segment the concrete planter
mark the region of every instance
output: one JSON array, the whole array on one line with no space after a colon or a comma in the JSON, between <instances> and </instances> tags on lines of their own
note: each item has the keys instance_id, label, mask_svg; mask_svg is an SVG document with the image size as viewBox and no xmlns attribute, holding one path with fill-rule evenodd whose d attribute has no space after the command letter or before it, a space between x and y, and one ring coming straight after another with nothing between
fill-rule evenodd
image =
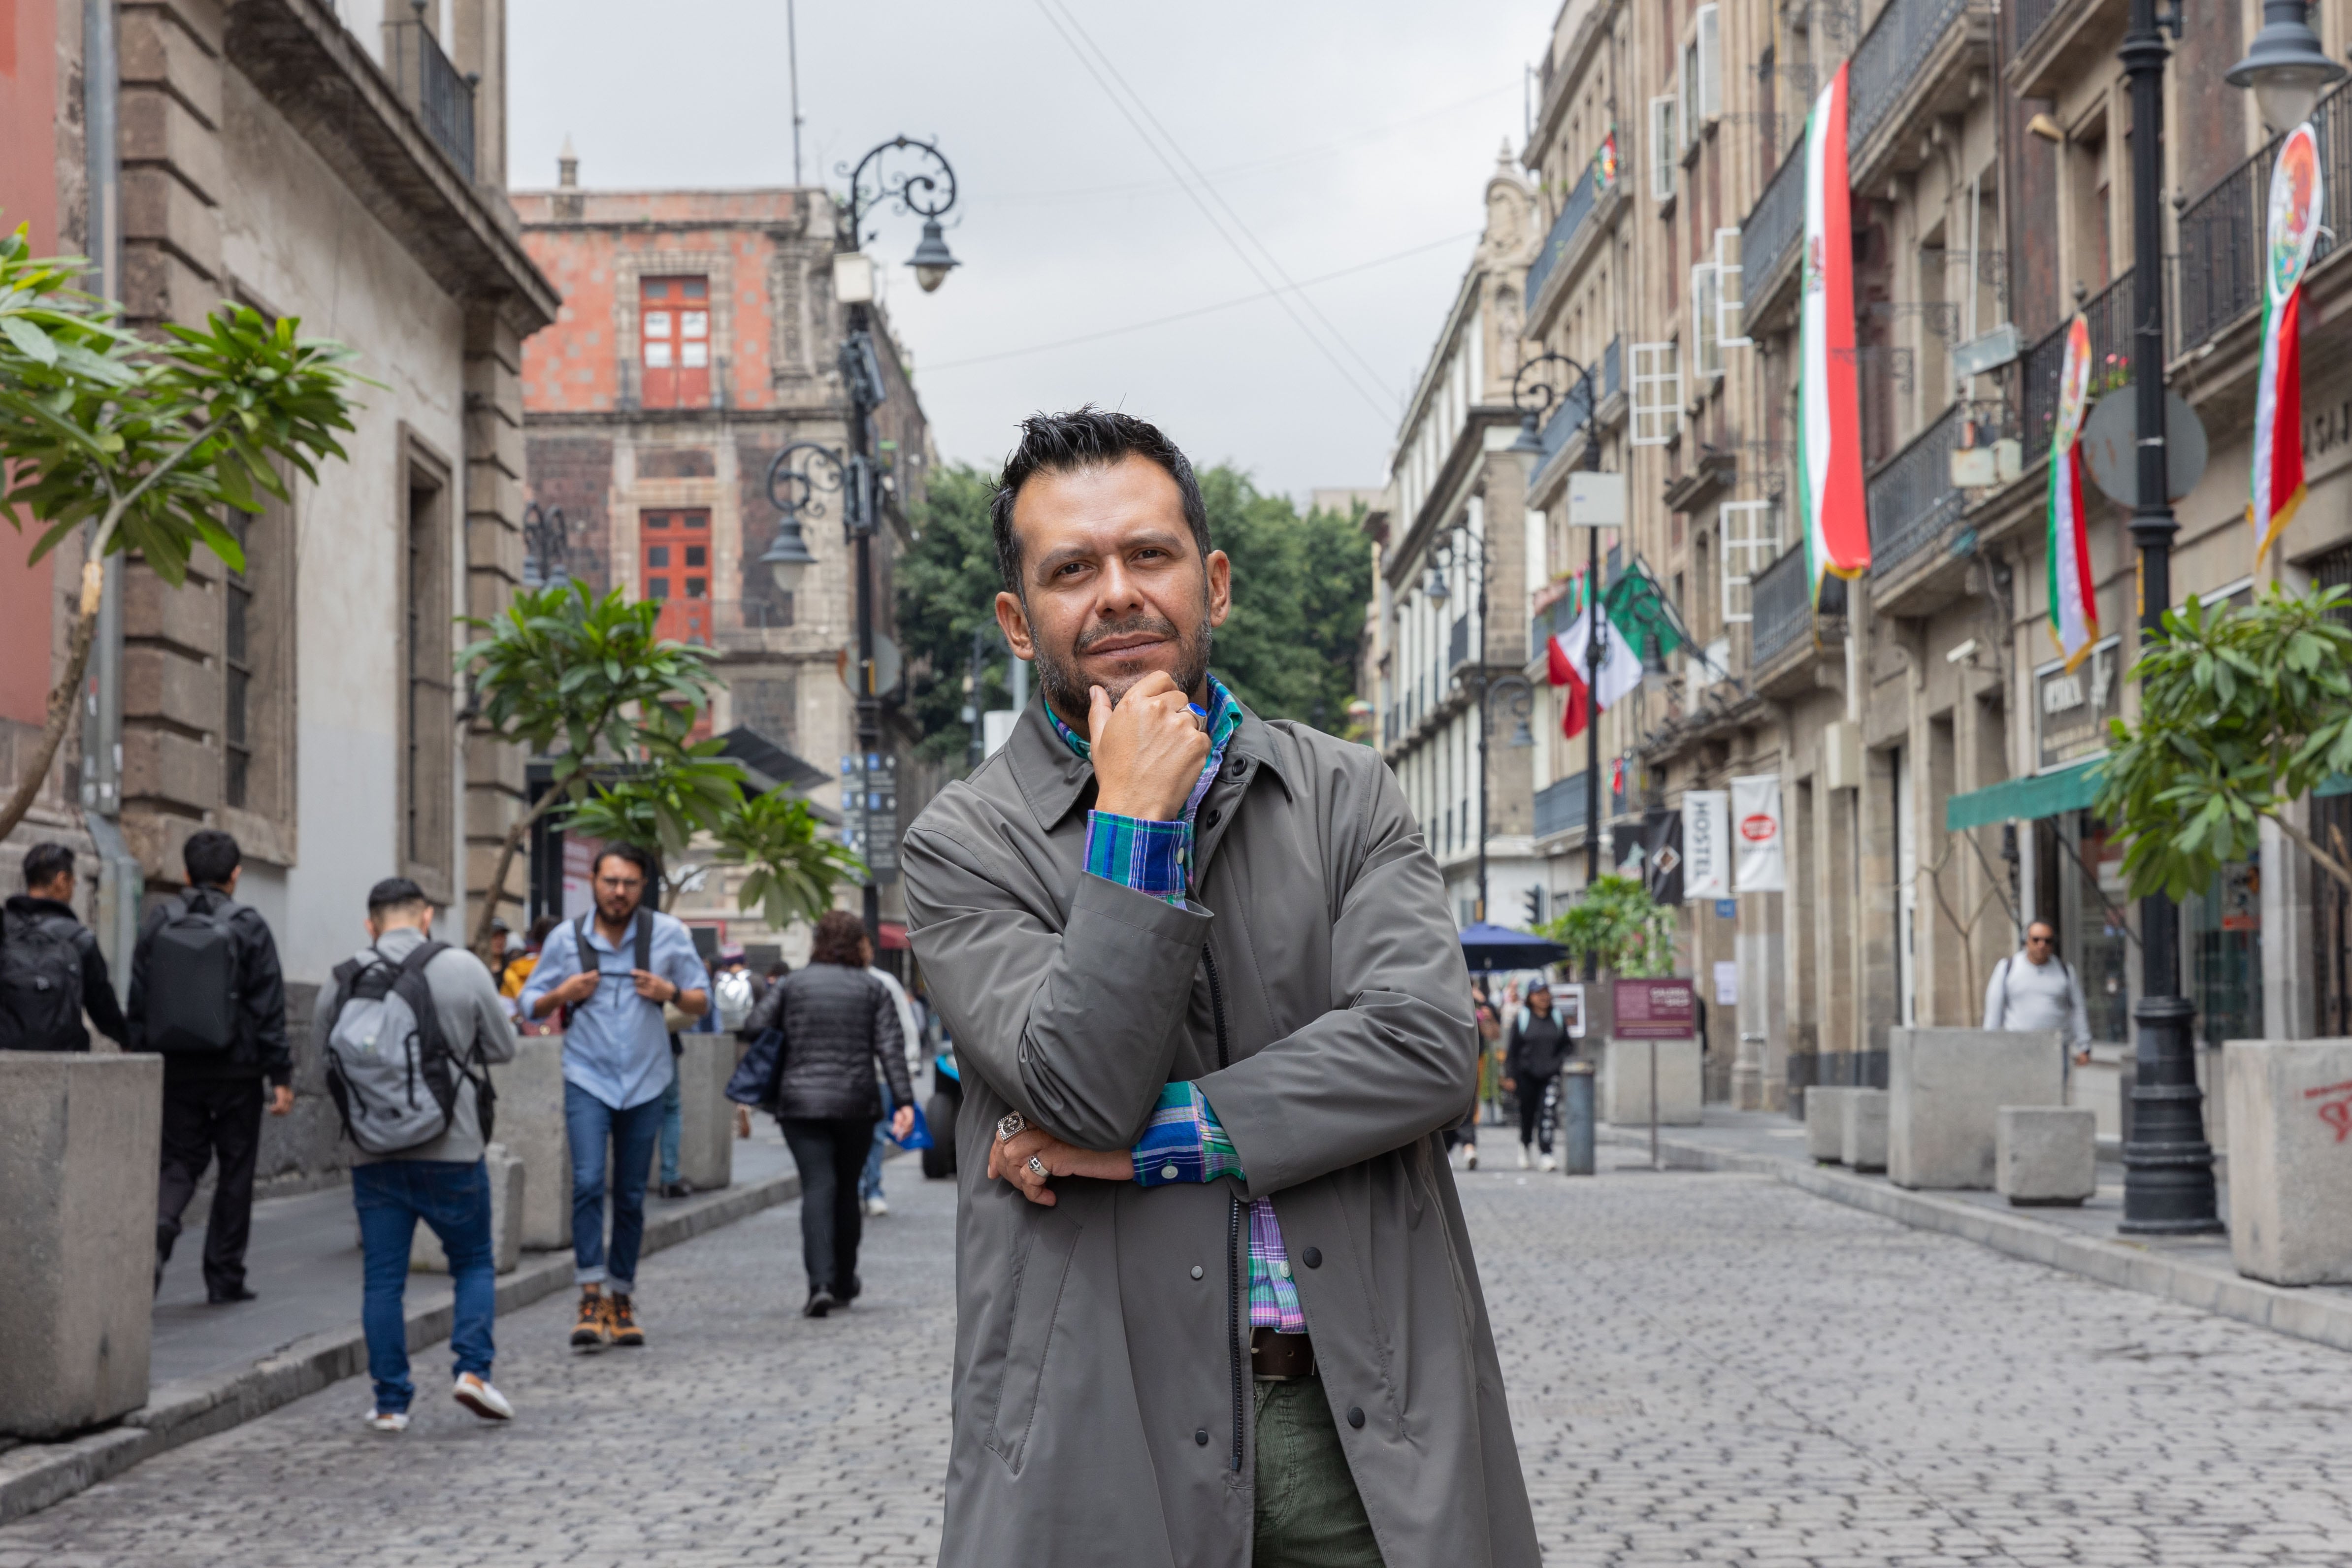
<instances>
[{"instance_id":1,"label":"concrete planter","mask_svg":"<svg viewBox=\"0 0 2352 1568\"><path fill-rule=\"evenodd\" d=\"M731 1184L734 1142L733 1107L723 1093L736 1064L736 1039L732 1034L681 1036L682 1053L677 1059L681 1092L680 1175L699 1192L722 1188Z\"/></svg>"},{"instance_id":2,"label":"concrete planter","mask_svg":"<svg viewBox=\"0 0 2352 1568\"><path fill-rule=\"evenodd\" d=\"M7 1348L0 1356L0 1434L32 1439L52 1438L112 1420L147 1403L163 1066L160 1057L0 1052L0 1315Z\"/></svg>"},{"instance_id":3,"label":"concrete planter","mask_svg":"<svg viewBox=\"0 0 2352 1568\"><path fill-rule=\"evenodd\" d=\"M1995 1189L2016 1206L2081 1204L2095 1194L2096 1116L2094 1110L2007 1106L1997 1111Z\"/></svg>"},{"instance_id":4,"label":"concrete planter","mask_svg":"<svg viewBox=\"0 0 2352 1568\"><path fill-rule=\"evenodd\" d=\"M2229 1226L2233 1264L2241 1275L2279 1285L2352 1284L2352 1038L2303 1041L2229 1041L2222 1053L2229 1146Z\"/></svg>"},{"instance_id":5,"label":"concrete planter","mask_svg":"<svg viewBox=\"0 0 2352 1568\"><path fill-rule=\"evenodd\" d=\"M1818 1163L1834 1164L1843 1162L1845 1110L1855 1089L1843 1087L1815 1087L1807 1091L1804 1106L1807 1155Z\"/></svg>"},{"instance_id":6,"label":"concrete planter","mask_svg":"<svg viewBox=\"0 0 2352 1568\"><path fill-rule=\"evenodd\" d=\"M1878 1172L1886 1169L1887 1160L1889 1091L1858 1087L1845 1091L1841 1121L1841 1158L1850 1169L1859 1172Z\"/></svg>"},{"instance_id":7,"label":"concrete planter","mask_svg":"<svg viewBox=\"0 0 2352 1568\"><path fill-rule=\"evenodd\" d=\"M523 1163L500 1143L488 1144L485 1158L490 1191L492 1250L495 1273L502 1275L515 1271L520 1261L520 1214L527 1201L528 1175ZM410 1267L415 1272L447 1273L446 1256L431 1226L419 1222L413 1237Z\"/></svg>"},{"instance_id":8,"label":"concrete planter","mask_svg":"<svg viewBox=\"0 0 2352 1568\"><path fill-rule=\"evenodd\" d=\"M1701 1123L1702 1083L1702 1049L1697 1040L1630 1040L1612 1038L1605 1043L1601 1074L1601 1120L1617 1126L1647 1125L1650 1120L1651 1051L1655 1050L1659 1121L1662 1125L1694 1126Z\"/></svg>"},{"instance_id":9,"label":"concrete planter","mask_svg":"<svg viewBox=\"0 0 2352 1568\"><path fill-rule=\"evenodd\" d=\"M1989 1189L1994 1183L1998 1110L2003 1106L2055 1107L2064 1103L2060 1039L2055 1031L1998 1031L1898 1027L1890 1031L1887 1166L1890 1181L1906 1188Z\"/></svg>"},{"instance_id":10,"label":"concrete planter","mask_svg":"<svg viewBox=\"0 0 2352 1568\"><path fill-rule=\"evenodd\" d=\"M571 1247L572 1178L566 1127L561 1035L520 1038L515 1058L489 1068L498 1096L494 1138L521 1163L525 1173L520 1208L520 1245L526 1249L560 1249Z\"/></svg>"}]
</instances>

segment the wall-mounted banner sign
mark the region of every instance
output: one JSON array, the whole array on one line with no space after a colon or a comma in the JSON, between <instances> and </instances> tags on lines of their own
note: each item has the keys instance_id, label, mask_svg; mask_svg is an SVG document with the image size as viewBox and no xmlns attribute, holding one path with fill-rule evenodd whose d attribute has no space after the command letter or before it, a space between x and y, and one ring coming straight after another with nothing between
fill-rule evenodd
<instances>
[{"instance_id":1,"label":"wall-mounted banner sign","mask_svg":"<svg viewBox=\"0 0 2352 1568\"><path fill-rule=\"evenodd\" d=\"M1686 790L1682 800L1684 869L1683 894L1685 901L1712 900L1728 896L1731 890L1730 797L1727 792Z\"/></svg>"},{"instance_id":2,"label":"wall-mounted banner sign","mask_svg":"<svg viewBox=\"0 0 2352 1568\"><path fill-rule=\"evenodd\" d=\"M1780 783L1778 775L1740 775L1730 782L1730 826L1735 847L1734 890L1738 894L1784 891L1786 887L1784 840Z\"/></svg>"}]
</instances>

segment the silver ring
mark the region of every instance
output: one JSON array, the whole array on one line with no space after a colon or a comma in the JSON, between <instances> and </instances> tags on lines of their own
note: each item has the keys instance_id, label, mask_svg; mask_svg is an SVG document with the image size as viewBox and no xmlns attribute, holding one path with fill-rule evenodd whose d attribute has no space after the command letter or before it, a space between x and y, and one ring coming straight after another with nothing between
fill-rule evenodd
<instances>
[{"instance_id":1,"label":"silver ring","mask_svg":"<svg viewBox=\"0 0 2352 1568\"><path fill-rule=\"evenodd\" d=\"M1040 1179L1048 1179L1049 1173L1037 1155L1032 1155L1026 1163L1029 1170Z\"/></svg>"},{"instance_id":2,"label":"silver ring","mask_svg":"<svg viewBox=\"0 0 2352 1568\"><path fill-rule=\"evenodd\" d=\"M997 1132L1000 1142L1009 1141L1025 1129L1025 1120L1018 1111L1006 1114L997 1124Z\"/></svg>"}]
</instances>

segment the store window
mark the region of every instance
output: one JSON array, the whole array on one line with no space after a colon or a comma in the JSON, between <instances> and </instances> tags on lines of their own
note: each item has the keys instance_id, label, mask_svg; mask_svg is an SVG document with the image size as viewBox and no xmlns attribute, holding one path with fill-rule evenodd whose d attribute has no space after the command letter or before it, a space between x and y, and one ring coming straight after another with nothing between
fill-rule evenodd
<instances>
[{"instance_id":1,"label":"store window","mask_svg":"<svg viewBox=\"0 0 2352 1568\"><path fill-rule=\"evenodd\" d=\"M2195 1036L2210 1049L2230 1039L2252 1039L2263 1037L2261 939L2261 866L2258 853L2245 861L2226 863L2208 889L2183 900L2180 912L2183 947L2183 975L2189 997L2196 1008Z\"/></svg>"},{"instance_id":2,"label":"store window","mask_svg":"<svg viewBox=\"0 0 2352 1568\"><path fill-rule=\"evenodd\" d=\"M650 407L706 407L710 398L710 321L708 279L700 277L669 277L641 279L640 320L644 406Z\"/></svg>"}]
</instances>

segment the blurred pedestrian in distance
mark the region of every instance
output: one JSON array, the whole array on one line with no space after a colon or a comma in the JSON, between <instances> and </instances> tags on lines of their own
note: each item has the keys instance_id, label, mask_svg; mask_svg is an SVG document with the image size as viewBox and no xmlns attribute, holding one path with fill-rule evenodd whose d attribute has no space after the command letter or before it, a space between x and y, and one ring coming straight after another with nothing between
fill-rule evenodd
<instances>
[{"instance_id":1,"label":"blurred pedestrian in distance","mask_svg":"<svg viewBox=\"0 0 2352 1568\"><path fill-rule=\"evenodd\" d=\"M163 1055L165 1081L156 1242L156 1289L182 1226L182 1216L208 1164L217 1159L218 1175L206 1226L204 1268L209 1303L219 1306L255 1299L244 1279L265 1083L271 1114L283 1117L293 1109L292 1059L287 1040L284 981L274 939L261 914L233 898L241 877L241 850L234 837L215 828L191 834L183 849L186 888L149 910L134 948L127 1014L131 1049Z\"/></svg>"},{"instance_id":2,"label":"blurred pedestrian in distance","mask_svg":"<svg viewBox=\"0 0 2352 1568\"><path fill-rule=\"evenodd\" d=\"M2038 919L2028 925L2023 947L1998 963L1986 990L1984 1028L1989 1031L2054 1030L2059 1033L2067 1063L2087 1062L2091 1037L2084 995L2076 972L2057 952L2055 928Z\"/></svg>"},{"instance_id":3,"label":"blurred pedestrian in distance","mask_svg":"<svg viewBox=\"0 0 2352 1568\"><path fill-rule=\"evenodd\" d=\"M897 977L875 963L870 941L866 946L866 972L890 993L898 1016L910 1082L919 1065L920 1028L915 1006ZM883 1186L883 1165L892 1121L877 1120L859 1181L858 1198L867 1217L880 1217L888 1212ZM892 1100L887 1083L880 1086L884 1097L883 1116L894 1120L897 1107L912 1101Z\"/></svg>"},{"instance_id":4,"label":"blurred pedestrian in distance","mask_svg":"<svg viewBox=\"0 0 2352 1568\"><path fill-rule=\"evenodd\" d=\"M33 845L23 859L24 893L10 896L0 911L0 1049L86 1053L91 1047L84 1015L119 1046L126 1042L129 1029L110 982L108 967L93 933L84 927L71 908L76 887L73 852L67 845L51 841Z\"/></svg>"},{"instance_id":5,"label":"blurred pedestrian in distance","mask_svg":"<svg viewBox=\"0 0 2352 1568\"><path fill-rule=\"evenodd\" d=\"M719 971L714 977L714 1001L719 1029L732 1035L743 1031L757 998L752 980L740 948L725 950L719 956Z\"/></svg>"},{"instance_id":6,"label":"blurred pedestrian in distance","mask_svg":"<svg viewBox=\"0 0 2352 1568\"><path fill-rule=\"evenodd\" d=\"M499 994L509 999L519 1036L540 1037L562 1033L561 1016L538 1020L530 1016L522 1005L521 992L535 971L548 937L562 922L555 917L544 914L532 922L523 951L508 961L499 975Z\"/></svg>"},{"instance_id":7,"label":"blurred pedestrian in distance","mask_svg":"<svg viewBox=\"0 0 2352 1568\"><path fill-rule=\"evenodd\" d=\"M1494 1060L1494 1047L1501 1029L1482 982L1473 982L1471 994L1475 1026L1474 1047L1476 1054L1475 1088L1471 1104L1463 1121L1444 1135L1448 1150L1458 1146L1463 1152L1463 1169L1475 1171L1478 1167L1477 1129L1487 1107L1495 1097L1497 1079Z\"/></svg>"},{"instance_id":8,"label":"blurred pedestrian in distance","mask_svg":"<svg viewBox=\"0 0 2352 1568\"><path fill-rule=\"evenodd\" d=\"M646 1189L660 1129L663 1095L676 1073L665 1006L698 1017L709 1005L709 979L687 926L647 902L657 874L651 854L635 846L609 842L599 850L591 874L595 910L551 931L520 998L527 1018L562 1019L566 1121L572 1164L575 1279L582 1290L570 1344L583 1350L644 1345L645 1331L635 1311L635 1274L642 1244ZM611 1234L606 1250L607 1146L610 1150Z\"/></svg>"},{"instance_id":9,"label":"blurred pedestrian in distance","mask_svg":"<svg viewBox=\"0 0 2352 1568\"><path fill-rule=\"evenodd\" d=\"M1553 1149L1554 1131L1551 1096L1558 1076L1571 1052L1572 1044L1559 1018L1554 1014L1549 986L1539 981L1528 988L1526 1005L1515 1013L1506 1045L1502 1086L1516 1095L1519 1124L1519 1169L1531 1167L1531 1143L1540 1147L1540 1170L1548 1173L1556 1169Z\"/></svg>"},{"instance_id":10,"label":"blurred pedestrian in distance","mask_svg":"<svg viewBox=\"0 0 2352 1568\"><path fill-rule=\"evenodd\" d=\"M446 1129L429 1142L385 1155L355 1151L350 1177L363 1249L363 1326L374 1396L366 1425L387 1434L404 1430L414 1395L403 1303L415 1227L421 1219L440 1241L453 1283L454 1399L486 1420L509 1420L513 1407L491 1383L496 1288L489 1181L485 1162L486 1135L470 1062L478 1069L513 1058L517 1039L504 1002L483 966L465 949L431 942L434 909L418 884L403 877L378 882L368 894L365 927L370 941L323 987L314 1016L314 1051L323 1058L345 1007L386 994L391 973L417 963L440 1039L457 1065Z\"/></svg>"},{"instance_id":11,"label":"blurred pedestrian in distance","mask_svg":"<svg viewBox=\"0 0 2352 1568\"><path fill-rule=\"evenodd\" d=\"M800 1173L803 1248L808 1289L803 1315L819 1318L854 1300L863 1289L856 1270L864 1219L856 1185L883 1110L877 1085L877 1068L893 1099L892 1130L904 1138L913 1123L913 1103L898 1004L868 970L871 955L859 917L845 910L825 911L815 923L810 963L773 984L746 1026L754 1037L771 1028L782 1031L783 1046L772 1104Z\"/></svg>"}]
</instances>

